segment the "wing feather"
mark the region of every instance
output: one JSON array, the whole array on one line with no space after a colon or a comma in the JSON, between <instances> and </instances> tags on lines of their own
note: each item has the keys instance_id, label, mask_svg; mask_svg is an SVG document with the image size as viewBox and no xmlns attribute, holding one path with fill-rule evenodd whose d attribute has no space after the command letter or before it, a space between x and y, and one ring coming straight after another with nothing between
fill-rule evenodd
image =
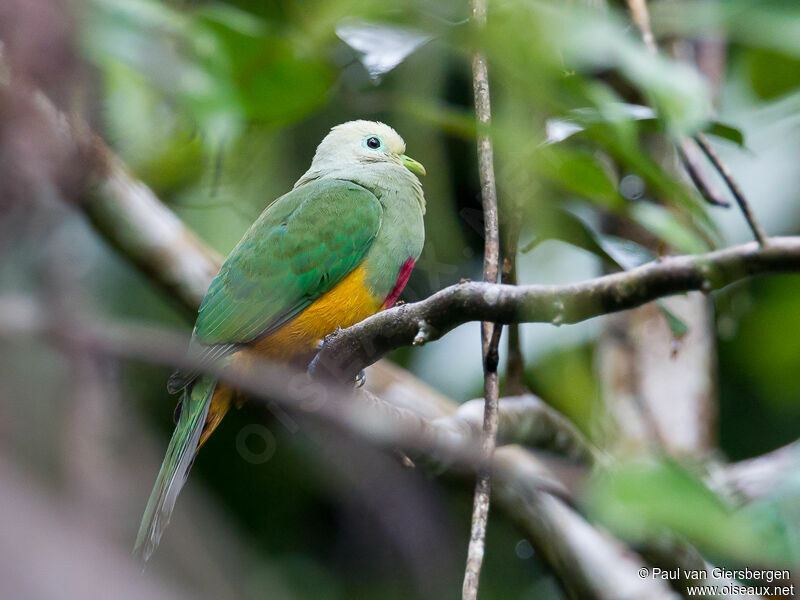
<instances>
[{"instance_id":1,"label":"wing feather","mask_svg":"<svg viewBox=\"0 0 800 600\"><path fill-rule=\"evenodd\" d=\"M345 180L320 179L295 189L272 203L252 226L231 253L212 282L199 310L189 354L198 362L198 368L176 373L170 378L169 390L178 391L193 381L202 370L203 364L222 359L247 344L279 329L340 281L364 259L380 228L382 209L376 196L361 186Z\"/></svg>"}]
</instances>

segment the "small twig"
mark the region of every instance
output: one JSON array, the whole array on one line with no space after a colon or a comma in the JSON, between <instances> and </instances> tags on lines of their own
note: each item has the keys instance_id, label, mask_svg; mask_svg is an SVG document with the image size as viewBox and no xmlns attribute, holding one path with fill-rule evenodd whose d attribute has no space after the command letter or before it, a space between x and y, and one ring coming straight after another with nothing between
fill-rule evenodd
<instances>
[{"instance_id":1,"label":"small twig","mask_svg":"<svg viewBox=\"0 0 800 600\"><path fill-rule=\"evenodd\" d=\"M774 494L785 485L788 477L795 473L800 465L800 439L765 454L738 462L726 465L718 465L712 468L708 479L710 486L716 491L735 496L741 503L748 504L754 502Z\"/></svg>"},{"instance_id":2,"label":"small twig","mask_svg":"<svg viewBox=\"0 0 800 600\"><path fill-rule=\"evenodd\" d=\"M474 496L471 532L467 555L462 594L463 600L473 600L477 598L481 570L485 548L485 539L491 493L490 468L495 449L498 424L498 405L499 387L497 370L499 341L502 325L484 321L481 328L484 363L484 413L482 433L482 460L478 472ZM472 68L476 118L478 122L477 152L484 220L484 281L497 284L499 272L499 240L498 207L493 161L493 150L489 132L491 112L487 59L483 52L479 51L473 56ZM478 27L485 27L487 15L487 0L472 0L472 18Z\"/></svg>"},{"instance_id":3,"label":"small twig","mask_svg":"<svg viewBox=\"0 0 800 600\"><path fill-rule=\"evenodd\" d=\"M700 168L696 163L692 153L693 149L688 139L683 139L675 146L680 160L690 178L701 195L709 204L720 207L729 208L730 204L727 200L723 199L718 191L711 182L707 180Z\"/></svg>"},{"instance_id":4,"label":"small twig","mask_svg":"<svg viewBox=\"0 0 800 600\"><path fill-rule=\"evenodd\" d=\"M723 179L734 197L757 241L763 247L767 242L767 236L763 229L757 221L744 195L727 166L718 156L703 133L698 133L692 137L697 144ZM650 19L646 0L626 0L634 22L640 30L645 45L651 53L658 54L658 48L650 24ZM682 156L682 161L694 183L705 199L713 203L706 194L708 188L698 184L697 174L700 172L692 165L684 161ZM680 154L682 145L686 142L682 141L678 148Z\"/></svg>"},{"instance_id":5,"label":"small twig","mask_svg":"<svg viewBox=\"0 0 800 600\"><path fill-rule=\"evenodd\" d=\"M649 51L654 54L658 54L658 48L651 28L649 12L647 6L646 0L626 0L633 20L641 32L642 38Z\"/></svg>"},{"instance_id":6,"label":"small twig","mask_svg":"<svg viewBox=\"0 0 800 600\"><path fill-rule=\"evenodd\" d=\"M694 136L694 140L723 179L736 201L756 239L761 246L765 246L767 242L767 235L756 219L746 198L724 162L719 157L704 134L699 133Z\"/></svg>"},{"instance_id":7,"label":"small twig","mask_svg":"<svg viewBox=\"0 0 800 600\"><path fill-rule=\"evenodd\" d=\"M521 224L520 206L515 198L509 198L504 204L504 208L502 222L504 226L500 233L502 262L501 275L501 283L509 285L517 285L518 281L516 264ZM525 381L525 365L521 345L520 325L516 323L508 325L506 373L504 391L505 395L522 394L530 391Z\"/></svg>"},{"instance_id":8,"label":"small twig","mask_svg":"<svg viewBox=\"0 0 800 600\"><path fill-rule=\"evenodd\" d=\"M514 444L552 451L561 456L590 465L605 461L600 451L591 444L575 425L555 409L534 395L528 394L500 398L497 440L498 447L503 445ZM462 424L468 424L477 436L482 426L483 406L484 402L481 397L461 404L455 413L433 420L434 424L450 424L454 430Z\"/></svg>"},{"instance_id":9,"label":"small twig","mask_svg":"<svg viewBox=\"0 0 800 600\"><path fill-rule=\"evenodd\" d=\"M523 285L513 286L480 282L465 282L448 287L421 301L383 311L328 337L316 360L318 368L348 382L361 370L397 348L410 345L417 334L419 320L426 320L431 332L429 342L436 341L462 323L490 318L499 323L545 322L574 323L596 316L637 307L657 299L694 290L708 293L759 273L800 272L800 237L772 237L765 249L752 242L700 255L666 257L629 270L566 285Z\"/></svg>"}]
</instances>

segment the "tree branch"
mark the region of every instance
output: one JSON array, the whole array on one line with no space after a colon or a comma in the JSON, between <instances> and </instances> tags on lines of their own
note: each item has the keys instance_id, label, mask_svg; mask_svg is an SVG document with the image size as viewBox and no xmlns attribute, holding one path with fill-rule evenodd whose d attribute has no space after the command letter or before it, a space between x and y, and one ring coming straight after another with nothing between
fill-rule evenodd
<instances>
[{"instance_id":1,"label":"tree branch","mask_svg":"<svg viewBox=\"0 0 800 600\"><path fill-rule=\"evenodd\" d=\"M81 200L81 207L96 229L128 260L136 266L152 281L167 292L167 297L175 299L193 316L222 263L222 258L204 243L170 210L159 201L148 187L132 178L121 163L99 139L94 140L95 149L104 159L96 180Z\"/></svg>"},{"instance_id":2,"label":"tree branch","mask_svg":"<svg viewBox=\"0 0 800 600\"><path fill-rule=\"evenodd\" d=\"M744 194L725 163L721 159L717 154L704 134L698 133L693 138L711 163L715 168L723 179L735 199L758 243L763 246L767 243L767 235L757 220Z\"/></svg>"},{"instance_id":3,"label":"tree branch","mask_svg":"<svg viewBox=\"0 0 800 600\"><path fill-rule=\"evenodd\" d=\"M662 297L698 290L706 293L760 273L800 272L800 237L773 237L764 249L752 242L705 254L665 258L630 270L566 285L530 285L512 286L475 282L460 283L446 288L419 302L407 304L381 312L353 326L328 336L313 369L348 379L392 350L412 344L422 324L426 327L428 341L437 340L455 327L467 322L490 318L500 323L528 322L575 323L597 316L636 307Z\"/></svg>"},{"instance_id":4,"label":"tree branch","mask_svg":"<svg viewBox=\"0 0 800 600\"><path fill-rule=\"evenodd\" d=\"M521 220L520 208L516 197L505 199L502 222L504 226L501 232L501 254L502 258L501 283L511 285L518 285L517 264L517 259ZM529 391L526 381L524 356L521 347L521 334L519 324L515 323L507 325L507 355L504 394L523 394Z\"/></svg>"},{"instance_id":5,"label":"tree branch","mask_svg":"<svg viewBox=\"0 0 800 600\"><path fill-rule=\"evenodd\" d=\"M485 538L489 511L491 488L489 467L495 450L498 425L498 405L499 389L498 366L498 348L502 325L486 320L481 325L484 379L484 409L482 433L482 459L475 487L471 530L462 593L463 600L476 600L485 546ZM483 275L486 282L497 283L499 267L499 236L498 207L493 160L493 150L489 130L491 119L491 106L487 59L484 53L478 50L473 57L472 66L475 112L478 123L477 152L484 221L484 254ZM488 0L472 0L472 19L476 26L485 27L487 18Z\"/></svg>"},{"instance_id":6,"label":"tree branch","mask_svg":"<svg viewBox=\"0 0 800 600\"><path fill-rule=\"evenodd\" d=\"M80 199L80 207L101 235L155 284L167 292L167 297L177 301L189 313L194 315L212 280L222 263L222 258L187 227L171 210L161 203L147 186L133 178L121 162L101 139L89 130L85 123L68 118L56 108L42 92L32 91L30 96L43 124L49 127L49 137L61 143L77 146L86 160L87 173L85 190Z\"/></svg>"},{"instance_id":7,"label":"tree branch","mask_svg":"<svg viewBox=\"0 0 800 600\"><path fill-rule=\"evenodd\" d=\"M710 477L711 486L723 493L733 493L746 503L756 501L775 493L786 481L788 475L795 473L800 465L800 439L763 455L727 465L719 466L711 470Z\"/></svg>"},{"instance_id":8,"label":"tree branch","mask_svg":"<svg viewBox=\"0 0 800 600\"><path fill-rule=\"evenodd\" d=\"M602 459L599 452L567 418L537 397L531 394L517 396L499 398L498 409L498 424L497 441L498 445L515 444L554 451L559 454L591 465ZM455 413L433 421L440 423L456 423L460 426L469 425L477 438L482 424L483 399L474 399L460 405Z\"/></svg>"},{"instance_id":9,"label":"tree branch","mask_svg":"<svg viewBox=\"0 0 800 600\"><path fill-rule=\"evenodd\" d=\"M406 339L402 330L390 326L388 338L374 348L384 353L394 344L410 344L421 323L413 318L430 310L438 329L432 329L437 339L457 323L486 317L509 323L511 316L519 320L576 320L648 301L650 296L700 288L710 289L755 273L800 270L800 238L775 239L768 250L758 252L751 244L699 257L679 257L636 270L634 279L601 278L577 285L577 300L558 306L569 287L528 286L516 289L510 297L504 287L491 284L468 284L447 289L415 306L409 314L413 337ZM533 454L513 445L497 449L494 462L495 499L509 515L518 520L544 558L573 598L610 600L624 593L626 597L645 599L676 598L663 582L638 577L641 560L609 535L592 527L544 485L543 467ZM80 205L84 211L113 220L103 227L103 218L92 217L101 234L161 286L171 289L187 307L195 307L217 267L218 258L177 220L174 230L185 234L159 240L153 238L150 217L168 210L140 183L130 178L124 171L111 169L108 162L100 160L87 164L95 179L93 193L108 205L94 205L88 200ZM121 357L180 366L186 360L184 336L173 337L173 344L153 343L154 330L144 329L131 341L129 331L103 327L92 317L83 328L67 322L85 343L84 352L102 352L102 340ZM389 435L383 443L400 444L409 430L383 419L374 423L362 403L352 403L354 410L332 403L331 418L352 419L364 436ZM55 325L25 300L16 304L17 311L1 310L5 336L31 333L27 326L41 329ZM86 142L87 131L66 119L48 104L52 137ZM362 347L381 337L372 320L366 324ZM431 413L448 412L447 401L437 396L429 407ZM297 389L285 390L290 401L304 400ZM406 318L397 309L387 315L388 323ZM239 386L233 374L220 371L219 376ZM130 202L137 189L149 202ZM402 422L407 423L420 416L405 410ZM127 227L117 227L113 222L115 210ZM341 340L351 339L363 329L353 328ZM436 312L442 309L455 311L451 317ZM640 283L645 289L631 290L629 286ZM60 338L55 334L46 336L49 343ZM334 339L326 355L338 347ZM279 381L285 380L285 370L281 367ZM251 390L261 397L265 390ZM419 394L417 403L428 402ZM106 151L101 141L94 139Z\"/></svg>"},{"instance_id":10,"label":"tree branch","mask_svg":"<svg viewBox=\"0 0 800 600\"><path fill-rule=\"evenodd\" d=\"M719 192L710 181L706 178L696 160L694 155L695 149L688 139L682 139L676 146L678 156L689 177L704 199L711 205L726 208L730 208L730 203L722 197Z\"/></svg>"},{"instance_id":11,"label":"tree branch","mask_svg":"<svg viewBox=\"0 0 800 600\"><path fill-rule=\"evenodd\" d=\"M736 201L758 243L763 246L767 243L767 236L763 229L756 219L751 207L727 166L718 156L703 133L698 133L692 137L722 178ZM651 28L649 11L647 5L647 0L626 0L633 20L640 32L645 45L652 54L657 54L659 50ZM693 182L697 187L703 197L711 204L720 205L719 198L708 185L686 151L686 140L682 140L677 146L679 157Z\"/></svg>"},{"instance_id":12,"label":"tree branch","mask_svg":"<svg viewBox=\"0 0 800 600\"><path fill-rule=\"evenodd\" d=\"M665 581L639 578L638 572L644 565L640 558L606 533L593 527L561 498L565 490L535 455L517 446L497 448L492 465L496 501L518 522L573 597L583 600L613 600L622 597L640 600L677 600ZM481 447L474 433L478 421L467 415L430 420L409 410L388 404L371 394L355 392L350 388L309 381L302 372L286 371L292 367L256 360L250 369L212 365L204 367L212 374L243 391L270 410L297 411L324 421L386 448L400 446L420 452L428 459L456 470L474 472L482 457ZM54 321L46 307L26 297L0 296L0 337L13 338L34 336L48 343L67 343L77 352L162 365L194 366L186 355L184 337L160 329L100 322L94 315L76 315L65 321ZM522 413L513 409L506 422L516 421ZM521 401L531 406L531 398ZM540 412L542 407L534 406L534 412Z\"/></svg>"}]
</instances>

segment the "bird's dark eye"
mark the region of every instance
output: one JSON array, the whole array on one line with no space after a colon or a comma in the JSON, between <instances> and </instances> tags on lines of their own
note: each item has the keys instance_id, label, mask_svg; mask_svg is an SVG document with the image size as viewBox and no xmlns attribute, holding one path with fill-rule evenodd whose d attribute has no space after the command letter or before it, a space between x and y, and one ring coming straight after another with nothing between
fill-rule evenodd
<instances>
[{"instance_id":1,"label":"bird's dark eye","mask_svg":"<svg viewBox=\"0 0 800 600\"><path fill-rule=\"evenodd\" d=\"M366 140L366 144L369 148L373 149L377 149L381 146L381 142L378 138L373 136L374 137L370 137Z\"/></svg>"}]
</instances>

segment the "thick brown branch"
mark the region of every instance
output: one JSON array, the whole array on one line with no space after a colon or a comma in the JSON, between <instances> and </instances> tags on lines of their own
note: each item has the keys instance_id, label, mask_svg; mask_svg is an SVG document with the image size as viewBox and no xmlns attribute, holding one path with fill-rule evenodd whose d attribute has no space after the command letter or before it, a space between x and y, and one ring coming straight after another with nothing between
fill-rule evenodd
<instances>
[{"instance_id":1,"label":"thick brown branch","mask_svg":"<svg viewBox=\"0 0 800 600\"><path fill-rule=\"evenodd\" d=\"M565 492L552 474L534 454L517 446L503 446L495 453L492 468L496 500L522 527L573 597L588 600L611 600L621 597L642 600L677 599L664 581L639 577L638 572L644 565L640 558L606 533L593 527L559 497ZM437 463L468 472L474 471L482 455L475 432L479 421L471 416L469 407L463 413L431 420L413 412L387 403L369 394L353 393L351 389L309 381L302 372L290 376L289 367L260 362L247 370L207 366L210 372L247 393L270 409L297 411L319 418L384 447L400 446L415 450ZM94 316L78 315L64 323L52 320L47 309L29 298L0 296L0 337L13 338L35 336L48 343L66 341L78 352L165 365L192 366L184 351L185 341L182 336L156 329L100 322ZM501 424L526 419L530 408L535 413L545 410L533 399L512 400L508 419L501 419ZM529 441L540 436L534 428L523 436Z\"/></svg>"},{"instance_id":2,"label":"thick brown branch","mask_svg":"<svg viewBox=\"0 0 800 600\"><path fill-rule=\"evenodd\" d=\"M436 340L462 323L490 318L499 323L529 322L574 323L593 317L635 307L659 298L695 290L708 292L760 273L800 272L800 237L774 237L764 249L752 242L701 255L671 257L649 263L634 269L567 285L537 285L511 286L478 282L467 282L448 287L420 302L408 304L379 313L354 326L330 335L315 362L313 369L351 379L362 369L394 349L412 344L421 327L425 328L428 341Z\"/></svg>"},{"instance_id":3,"label":"thick brown branch","mask_svg":"<svg viewBox=\"0 0 800 600\"><path fill-rule=\"evenodd\" d=\"M89 130L85 123L68 118L56 108L44 94L34 91L30 93L43 125L49 126L50 137L63 144L74 144L86 158L86 186L80 200L80 207L98 231L112 246L180 304L191 314L195 313L211 281L222 263L222 258L199 238L141 182L134 179L103 141Z\"/></svg>"},{"instance_id":4,"label":"thick brown branch","mask_svg":"<svg viewBox=\"0 0 800 600\"><path fill-rule=\"evenodd\" d=\"M175 299L193 315L205 294L210 283L222 264L222 258L205 244L170 210L159 201L148 187L134 179L98 138L94 140L95 149L104 159L96 175L96 181L81 198L82 209L102 236L161 288L165 289L169 297Z\"/></svg>"}]
</instances>

